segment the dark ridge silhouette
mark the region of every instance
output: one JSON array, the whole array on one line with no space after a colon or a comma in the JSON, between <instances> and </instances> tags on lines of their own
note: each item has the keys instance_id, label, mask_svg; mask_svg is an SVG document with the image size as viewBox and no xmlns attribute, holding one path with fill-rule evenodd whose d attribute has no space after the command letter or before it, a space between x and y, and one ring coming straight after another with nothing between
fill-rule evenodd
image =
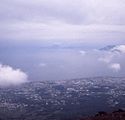
<instances>
[{"instance_id":1,"label":"dark ridge silhouette","mask_svg":"<svg viewBox=\"0 0 125 120\"><path fill-rule=\"evenodd\" d=\"M103 111L98 112L95 116L91 117L83 118L79 120L125 120L125 110L120 109L116 111L114 111L111 113L107 113Z\"/></svg>"}]
</instances>

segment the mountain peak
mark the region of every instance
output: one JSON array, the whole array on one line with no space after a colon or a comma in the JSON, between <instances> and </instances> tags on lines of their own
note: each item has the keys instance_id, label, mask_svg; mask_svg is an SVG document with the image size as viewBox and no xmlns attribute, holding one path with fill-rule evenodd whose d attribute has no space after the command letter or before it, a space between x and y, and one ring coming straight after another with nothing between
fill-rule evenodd
<instances>
[{"instance_id":1,"label":"mountain peak","mask_svg":"<svg viewBox=\"0 0 125 120\"><path fill-rule=\"evenodd\" d=\"M109 45L105 47L98 50L104 51L115 52L121 53L125 53L125 45Z\"/></svg>"}]
</instances>

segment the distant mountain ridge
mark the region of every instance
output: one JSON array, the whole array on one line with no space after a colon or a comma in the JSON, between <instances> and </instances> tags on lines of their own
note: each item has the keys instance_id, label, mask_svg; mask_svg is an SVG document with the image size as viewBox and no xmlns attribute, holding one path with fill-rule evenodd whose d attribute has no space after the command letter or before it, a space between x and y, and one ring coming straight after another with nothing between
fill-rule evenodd
<instances>
[{"instance_id":1,"label":"distant mountain ridge","mask_svg":"<svg viewBox=\"0 0 125 120\"><path fill-rule=\"evenodd\" d=\"M125 53L125 45L109 45L100 49L99 50L103 51L116 52L121 53Z\"/></svg>"},{"instance_id":2,"label":"distant mountain ridge","mask_svg":"<svg viewBox=\"0 0 125 120\"><path fill-rule=\"evenodd\" d=\"M99 49L99 50L108 51L116 47L116 45L109 45L107 46Z\"/></svg>"}]
</instances>

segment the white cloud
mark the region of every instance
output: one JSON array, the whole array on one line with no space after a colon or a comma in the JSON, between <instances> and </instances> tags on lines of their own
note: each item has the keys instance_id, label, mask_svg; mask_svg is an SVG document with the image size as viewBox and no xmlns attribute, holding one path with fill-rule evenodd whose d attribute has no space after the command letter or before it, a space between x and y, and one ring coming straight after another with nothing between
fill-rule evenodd
<instances>
[{"instance_id":1,"label":"white cloud","mask_svg":"<svg viewBox=\"0 0 125 120\"><path fill-rule=\"evenodd\" d=\"M101 57L97 60L104 62L108 64L109 63L113 60L113 58L117 56L117 58L119 54L116 53L125 53L125 45L118 45L110 49L105 51L106 54L102 56L104 57ZM101 52L103 53L102 50Z\"/></svg>"},{"instance_id":2,"label":"white cloud","mask_svg":"<svg viewBox=\"0 0 125 120\"><path fill-rule=\"evenodd\" d=\"M118 63L113 63L109 65L109 68L116 72L120 71L121 69L121 65Z\"/></svg>"},{"instance_id":3,"label":"white cloud","mask_svg":"<svg viewBox=\"0 0 125 120\"><path fill-rule=\"evenodd\" d=\"M41 63L40 62L39 67L44 67L48 65L45 63Z\"/></svg>"},{"instance_id":4,"label":"white cloud","mask_svg":"<svg viewBox=\"0 0 125 120\"><path fill-rule=\"evenodd\" d=\"M101 57L97 58L99 59L97 60L108 64L109 63L110 63L116 54L109 51L104 51L106 52L100 51L101 53Z\"/></svg>"},{"instance_id":5,"label":"white cloud","mask_svg":"<svg viewBox=\"0 0 125 120\"><path fill-rule=\"evenodd\" d=\"M113 57L113 55L106 55L108 56L101 57L97 60L104 62L105 63L110 63Z\"/></svg>"},{"instance_id":6,"label":"white cloud","mask_svg":"<svg viewBox=\"0 0 125 120\"><path fill-rule=\"evenodd\" d=\"M86 55L86 51L80 50L82 51L79 51L81 55L84 55L82 56Z\"/></svg>"},{"instance_id":7,"label":"white cloud","mask_svg":"<svg viewBox=\"0 0 125 120\"><path fill-rule=\"evenodd\" d=\"M0 64L0 86L8 86L15 85L19 85L26 82L28 77L26 73L25 73L19 69L13 69L11 66L5 65Z\"/></svg>"},{"instance_id":8,"label":"white cloud","mask_svg":"<svg viewBox=\"0 0 125 120\"><path fill-rule=\"evenodd\" d=\"M115 47L111 50L117 51L120 51L121 53L125 53L125 45L119 45Z\"/></svg>"},{"instance_id":9,"label":"white cloud","mask_svg":"<svg viewBox=\"0 0 125 120\"><path fill-rule=\"evenodd\" d=\"M109 69L113 70L114 72L119 72L121 70L121 66L120 63L114 63L116 57L118 58L119 56L118 56L119 54L117 54L117 51L118 49L116 50L117 47L115 47L115 49L114 48L107 51L101 51L102 54L101 54L101 57L97 60L106 63L106 65ZM103 54L103 57L102 57ZM105 52L103 53L103 52ZM115 50L115 51L114 50ZM105 53L105 54L104 53Z\"/></svg>"}]
</instances>

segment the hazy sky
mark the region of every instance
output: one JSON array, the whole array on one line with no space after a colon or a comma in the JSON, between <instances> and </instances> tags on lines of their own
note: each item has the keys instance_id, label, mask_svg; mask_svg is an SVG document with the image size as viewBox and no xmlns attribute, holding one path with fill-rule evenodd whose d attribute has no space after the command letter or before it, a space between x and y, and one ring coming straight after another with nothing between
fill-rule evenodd
<instances>
[{"instance_id":1,"label":"hazy sky","mask_svg":"<svg viewBox=\"0 0 125 120\"><path fill-rule=\"evenodd\" d=\"M124 43L125 21L125 0L10 0L1 0L0 5L0 40L18 40L22 41L31 40L58 40L78 41L78 40L82 41L86 41L91 43L100 42L109 42Z\"/></svg>"},{"instance_id":2,"label":"hazy sky","mask_svg":"<svg viewBox=\"0 0 125 120\"><path fill-rule=\"evenodd\" d=\"M125 76L125 66L124 62L125 58L125 0L1 0L0 3L0 86L17 85L23 83L28 81L26 80L44 80L63 79L67 79L83 77L98 76ZM103 47L108 45L117 45L105 51L99 49ZM65 47L69 47L68 49Z\"/></svg>"}]
</instances>

